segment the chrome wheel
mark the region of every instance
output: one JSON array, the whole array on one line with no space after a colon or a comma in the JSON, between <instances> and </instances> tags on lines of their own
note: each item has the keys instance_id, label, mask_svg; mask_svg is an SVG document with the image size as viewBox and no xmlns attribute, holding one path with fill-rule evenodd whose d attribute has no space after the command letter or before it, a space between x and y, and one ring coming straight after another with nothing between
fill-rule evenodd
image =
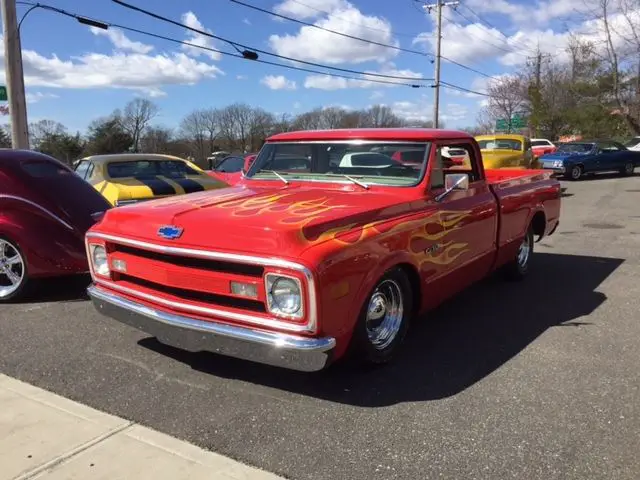
<instances>
[{"instance_id":1,"label":"chrome wheel","mask_svg":"<svg viewBox=\"0 0 640 480\"><path fill-rule=\"evenodd\" d=\"M519 248L517 258L517 262L519 267L524 268L527 266L529 259L531 251L531 236L528 234L526 234Z\"/></svg>"},{"instance_id":2,"label":"chrome wheel","mask_svg":"<svg viewBox=\"0 0 640 480\"><path fill-rule=\"evenodd\" d=\"M582 173L582 168L579 166L574 166L571 171L571 175L572 179L577 180L581 177Z\"/></svg>"},{"instance_id":3,"label":"chrome wheel","mask_svg":"<svg viewBox=\"0 0 640 480\"><path fill-rule=\"evenodd\" d=\"M624 169L624 173L627 175L632 175L634 172L634 165L631 163L629 163L625 165Z\"/></svg>"},{"instance_id":4,"label":"chrome wheel","mask_svg":"<svg viewBox=\"0 0 640 480\"><path fill-rule=\"evenodd\" d=\"M17 291L23 283L25 274L25 265L22 256L17 248L9 242L0 238L0 298L8 297Z\"/></svg>"},{"instance_id":5,"label":"chrome wheel","mask_svg":"<svg viewBox=\"0 0 640 480\"><path fill-rule=\"evenodd\" d=\"M368 338L372 346L378 350L383 350L389 346L394 340L400 330L404 316L404 309L402 291L399 285L395 280L388 279L381 282L373 293L370 299L367 307L366 320L366 330Z\"/></svg>"}]
</instances>

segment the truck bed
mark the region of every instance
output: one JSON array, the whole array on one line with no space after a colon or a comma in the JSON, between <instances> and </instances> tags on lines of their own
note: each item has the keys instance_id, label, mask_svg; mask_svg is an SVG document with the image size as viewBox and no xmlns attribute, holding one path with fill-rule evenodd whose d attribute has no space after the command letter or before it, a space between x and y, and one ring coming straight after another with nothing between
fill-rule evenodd
<instances>
[{"instance_id":1,"label":"truck bed","mask_svg":"<svg viewBox=\"0 0 640 480\"><path fill-rule=\"evenodd\" d=\"M505 183L510 183L516 180L520 183L526 178L531 181L536 180L536 181L551 178L549 177L553 174L547 170L540 169L504 168L499 169L486 169L485 174L488 184L497 185Z\"/></svg>"}]
</instances>

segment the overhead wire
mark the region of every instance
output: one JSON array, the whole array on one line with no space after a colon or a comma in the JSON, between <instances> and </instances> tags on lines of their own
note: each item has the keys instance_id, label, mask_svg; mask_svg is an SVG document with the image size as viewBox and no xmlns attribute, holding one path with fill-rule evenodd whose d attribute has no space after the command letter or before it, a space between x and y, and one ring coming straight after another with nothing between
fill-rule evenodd
<instances>
[{"instance_id":1,"label":"overhead wire","mask_svg":"<svg viewBox=\"0 0 640 480\"><path fill-rule=\"evenodd\" d=\"M195 28L171 19L120 0L111 0L124 7L154 18L174 25L204 36L222 41L234 46L236 49L239 47L246 49L245 52L241 52L244 58L248 58L245 55L249 49L250 53L258 53L289 61L326 69L348 73L378 77L383 78L397 79L409 81L432 81L432 78L402 76L369 72L364 72L351 69L340 68L303 60L274 53L259 49L215 35L201 29ZM252 58L251 61L257 61Z\"/></svg>"},{"instance_id":2,"label":"overhead wire","mask_svg":"<svg viewBox=\"0 0 640 480\"><path fill-rule=\"evenodd\" d=\"M255 62L287 69L328 76L363 82L367 82L390 85L405 86L415 88L430 88L431 85L405 83L369 77L381 77L396 78L394 76L347 69L340 69L362 76L357 77L291 65L259 59L251 60ZM146 36L164 40L170 42L220 54L245 60L247 58L240 53L228 52L211 47L204 46L163 35L119 24L95 19L111 28L112 27ZM34 6L75 19L87 17L49 5L44 4L19 1L18 4ZM434 79L422 78L404 77L398 76L399 79L403 79L415 81L431 81ZM331 68L327 66L318 65L322 68Z\"/></svg>"}]
</instances>

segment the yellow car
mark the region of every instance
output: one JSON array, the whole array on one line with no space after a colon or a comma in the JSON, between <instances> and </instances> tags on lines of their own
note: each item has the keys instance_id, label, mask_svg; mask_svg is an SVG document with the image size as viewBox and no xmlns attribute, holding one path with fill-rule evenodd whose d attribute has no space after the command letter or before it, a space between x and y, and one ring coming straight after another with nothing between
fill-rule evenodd
<instances>
[{"instance_id":1,"label":"yellow car","mask_svg":"<svg viewBox=\"0 0 640 480\"><path fill-rule=\"evenodd\" d=\"M507 168L535 168L535 160L532 152L530 140L526 136L515 134L496 134L494 135L485 135L474 137L480 146L484 168L488 169Z\"/></svg>"},{"instance_id":2,"label":"yellow car","mask_svg":"<svg viewBox=\"0 0 640 480\"><path fill-rule=\"evenodd\" d=\"M74 168L77 175L84 179L103 195L113 206L120 206L168 196L224 188L228 184L210 176L193 163L175 156L156 154L115 154L90 156L75 162Z\"/></svg>"}]
</instances>

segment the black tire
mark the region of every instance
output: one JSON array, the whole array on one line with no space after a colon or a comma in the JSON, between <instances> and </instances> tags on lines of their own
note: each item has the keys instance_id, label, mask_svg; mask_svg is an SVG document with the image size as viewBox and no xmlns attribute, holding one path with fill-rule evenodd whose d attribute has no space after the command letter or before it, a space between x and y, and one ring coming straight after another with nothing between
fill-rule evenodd
<instances>
[{"instance_id":1,"label":"black tire","mask_svg":"<svg viewBox=\"0 0 640 480\"><path fill-rule=\"evenodd\" d=\"M529 270L529 266L534 249L534 234L532 226L530 226L519 248L514 257L504 268L504 275L507 280L515 281L519 281L525 278ZM524 248L528 248L526 255L522 253Z\"/></svg>"},{"instance_id":2,"label":"black tire","mask_svg":"<svg viewBox=\"0 0 640 480\"><path fill-rule=\"evenodd\" d=\"M633 163L631 162L627 162L624 167L620 169L620 174L624 176L630 176L634 174L635 167Z\"/></svg>"},{"instance_id":3,"label":"black tire","mask_svg":"<svg viewBox=\"0 0 640 480\"><path fill-rule=\"evenodd\" d=\"M580 179L583 175L584 174L584 170L582 166L580 165L573 165L565 175L568 180L576 181Z\"/></svg>"},{"instance_id":4,"label":"black tire","mask_svg":"<svg viewBox=\"0 0 640 480\"><path fill-rule=\"evenodd\" d=\"M17 243L4 236L0 236L0 249L2 249L2 244L7 245L21 258L21 274L22 278L16 288L11 290L10 293L4 294L2 292L2 287L7 285L9 278L2 272L6 265L1 264L3 260L2 250L0 250L0 303L8 303L22 298L28 294L31 283L29 280L27 261L26 257ZM14 267L14 274L16 269Z\"/></svg>"},{"instance_id":5,"label":"black tire","mask_svg":"<svg viewBox=\"0 0 640 480\"><path fill-rule=\"evenodd\" d=\"M405 337L414 313L413 304L413 291L407 276L402 269L396 267L389 270L381 277L369 294L362 308L354 330L349 351L348 357L360 364L373 365L381 365L390 362L398 351ZM379 310L371 310L381 295L386 296L395 288L401 300L402 314L395 316L398 322L395 327L389 330L395 330L393 337L384 342L376 344L374 323L378 319L371 319L368 313L379 314ZM388 316L385 309L385 314L381 321L380 326L386 321L395 324L391 320L394 316Z\"/></svg>"}]
</instances>

